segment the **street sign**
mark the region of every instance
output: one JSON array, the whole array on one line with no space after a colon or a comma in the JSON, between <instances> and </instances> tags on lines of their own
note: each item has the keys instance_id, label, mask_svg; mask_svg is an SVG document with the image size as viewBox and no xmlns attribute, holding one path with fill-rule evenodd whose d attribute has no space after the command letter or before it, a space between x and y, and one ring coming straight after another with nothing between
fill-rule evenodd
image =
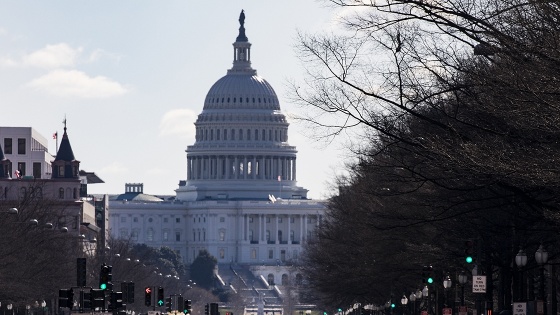
<instances>
[{"instance_id":1,"label":"street sign","mask_svg":"<svg viewBox=\"0 0 560 315\"><path fill-rule=\"evenodd\" d=\"M513 315L527 315L527 303L525 302L514 302L513 305Z\"/></svg>"},{"instance_id":2,"label":"street sign","mask_svg":"<svg viewBox=\"0 0 560 315\"><path fill-rule=\"evenodd\" d=\"M473 285L472 290L473 293L486 293L486 276L473 276L473 282L472 280Z\"/></svg>"},{"instance_id":3,"label":"street sign","mask_svg":"<svg viewBox=\"0 0 560 315\"><path fill-rule=\"evenodd\" d=\"M452 315L452 308L443 308L442 313L444 315Z\"/></svg>"}]
</instances>

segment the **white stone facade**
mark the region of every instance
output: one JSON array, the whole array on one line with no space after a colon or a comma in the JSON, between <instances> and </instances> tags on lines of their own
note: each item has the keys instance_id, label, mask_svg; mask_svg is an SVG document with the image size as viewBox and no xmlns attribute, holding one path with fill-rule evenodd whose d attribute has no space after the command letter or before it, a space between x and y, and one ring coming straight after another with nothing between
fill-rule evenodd
<instances>
[{"instance_id":1,"label":"white stone facade","mask_svg":"<svg viewBox=\"0 0 560 315\"><path fill-rule=\"evenodd\" d=\"M155 247L167 246L179 252L186 263L191 263L197 256L200 250L205 249L222 263L233 263L255 265L276 265L299 260L305 242L314 235L325 209L324 202L307 199L307 189L297 186L296 167L297 149L288 143L288 123L272 86L251 67L251 45L245 35L244 20L240 18L239 36L233 44L234 52L233 67L211 87L205 99L203 109L196 122L196 136L195 143L187 147L187 169L186 180L180 182L175 198L170 201L159 201L142 196L134 197L128 192L110 203L110 227L112 236L125 239Z\"/></svg>"}]
</instances>

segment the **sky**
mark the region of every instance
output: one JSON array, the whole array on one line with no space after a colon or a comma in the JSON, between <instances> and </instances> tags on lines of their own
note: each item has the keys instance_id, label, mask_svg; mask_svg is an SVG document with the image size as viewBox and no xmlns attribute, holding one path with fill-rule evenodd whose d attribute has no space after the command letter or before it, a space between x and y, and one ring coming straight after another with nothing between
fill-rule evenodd
<instances>
[{"instance_id":1,"label":"sky","mask_svg":"<svg viewBox=\"0 0 560 315\"><path fill-rule=\"evenodd\" d=\"M297 30L308 33L328 32L337 28L337 12L314 0L283 0L279 1L245 0L196 1L192 0L101 0L91 1L69 0L0 0L0 126L32 127L49 140L49 152L55 155L56 141L51 137L54 132L63 133L63 119L67 120L68 134L76 159L81 161L80 169L97 174L105 183L88 185L88 193L124 193L125 183L144 183L144 193L173 195L180 180L186 179L186 147L194 143L194 123L203 106L204 99L211 86L231 68L233 59L233 43L238 34L240 10L244 9L246 34L252 44L251 57L253 68L272 85L278 95L283 113L296 115L301 109L288 101L288 81L303 81L304 70L295 53ZM343 167L344 151L340 145L318 142L307 136L310 130L299 122L291 120L288 143L298 148L297 184L309 189L308 197L318 199L328 196L334 175Z\"/></svg>"}]
</instances>

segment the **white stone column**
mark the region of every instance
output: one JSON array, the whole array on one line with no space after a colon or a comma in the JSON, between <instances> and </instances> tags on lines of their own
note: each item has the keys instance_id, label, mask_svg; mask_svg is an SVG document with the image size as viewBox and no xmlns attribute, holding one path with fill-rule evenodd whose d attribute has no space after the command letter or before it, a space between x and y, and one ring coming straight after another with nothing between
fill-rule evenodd
<instances>
[{"instance_id":1,"label":"white stone column","mask_svg":"<svg viewBox=\"0 0 560 315\"><path fill-rule=\"evenodd\" d=\"M243 179L247 179L248 171L248 160L246 154L243 158Z\"/></svg>"},{"instance_id":2,"label":"white stone column","mask_svg":"<svg viewBox=\"0 0 560 315\"><path fill-rule=\"evenodd\" d=\"M257 163L257 159L254 155L251 164L251 171L252 179L256 179L257 177L258 170Z\"/></svg>"},{"instance_id":3,"label":"white stone column","mask_svg":"<svg viewBox=\"0 0 560 315\"><path fill-rule=\"evenodd\" d=\"M293 160L293 172L292 170L293 181L296 181L297 180L296 173L297 167L296 169L296 164L297 158L294 157Z\"/></svg>"},{"instance_id":4,"label":"white stone column","mask_svg":"<svg viewBox=\"0 0 560 315\"><path fill-rule=\"evenodd\" d=\"M230 157L228 156L225 157L225 161L226 173L225 177L228 181L230 178L230 170L231 172Z\"/></svg>"},{"instance_id":5,"label":"white stone column","mask_svg":"<svg viewBox=\"0 0 560 315\"><path fill-rule=\"evenodd\" d=\"M292 240L291 239L291 216L289 213L287 217L288 223L287 221L288 225L288 229L287 234L288 232L287 238L288 244L291 244Z\"/></svg>"},{"instance_id":6,"label":"white stone column","mask_svg":"<svg viewBox=\"0 0 560 315\"><path fill-rule=\"evenodd\" d=\"M280 243L279 234L279 216L277 215L275 215L275 219L276 223L275 230L275 243L278 244Z\"/></svg>"},{"instance_id":7,"label":"white stone column","mask_svg":"<svg viewBox=\"0 0 560 315\"><path fill-rule=\"evenodd\" d=\"M234 158L233 179L238 179L239 177L239 166L238 157L237 154Z\"/></svg>"}]
</instances>

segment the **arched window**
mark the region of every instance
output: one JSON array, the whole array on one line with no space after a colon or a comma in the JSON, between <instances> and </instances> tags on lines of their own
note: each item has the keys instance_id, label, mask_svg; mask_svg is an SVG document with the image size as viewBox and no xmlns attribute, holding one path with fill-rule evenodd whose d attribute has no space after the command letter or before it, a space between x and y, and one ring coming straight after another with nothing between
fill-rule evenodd
<instances>
[{"instance_id":1,"label":"arched window","mask_svg":"<svg viewBox=\"0 0 560 315\"><path fill-rule=\"evenodd\" d=\"M62 188L59 188L59 199L64 199L64 188L60 187Z\"/></svg>"},{"instance_id":2,"label":"arched window","mask_svg":"<svg viewBox=\"0 0 560 315\"><path fill-rule=\"evenodd\" d=\"M219 240L221 241L225 241L225 229L220 229L219 232Z\"/></svg>"},{"instance_id":3,"label":"arched window","mask_svg":"<svg viewBox=\"0 0 560 315\"><path fill-rule=\"evenodd\" d=\"M239 129L239 140L243 140L243 130L241 129Z\"/></svg>"},{"instance_id":4,"label":"arched window","mask_svg":"<svg viewBox=\"0 0 560 315\"><path fill-rule=\"evenodd\" d=\"M282 274L281 281L282 281L282 285L289 285L289 279L287 274Z\"/></svg>"},{"instance_id":5,"label":"arched window","mask_svg":"<svg viewBox=\"0 0 560 315\"><path fill-rule=\"evenodd\" d=\"M153 228L148 228L146 234L146 240L149 241L153 241L154 239L154 232Z\"/></svg>"},{"instance_id":6,"label":"arched window","mask_svg":"<svg viewBox=\"0 0 560 315\"><path fill-rule=\"evenodd\" d=\"M269 286L273 286L274 284L274 275L272 274L268 274L268 284Z\"/></svg>"},{"instance_id":7,"label":"arched window","mask_svg":"<svg viewBox=\"0 0 560 315\"><path fill-rule=\"evenodd\" d=\"M224 138L223 136L224 140L228 140L227 137L227 129L224 129Z\"/></svg>"},{"instance_id":8,"label":"arched window","mask_svg":"<svg viewBox=\"0 0 560 315\"><path fill-rule=\"evenodd\" d=\"M247 140L251 140L251 134L250 129L247 129L246 136L247 134Z\"/></svg>"}]
</instances>

